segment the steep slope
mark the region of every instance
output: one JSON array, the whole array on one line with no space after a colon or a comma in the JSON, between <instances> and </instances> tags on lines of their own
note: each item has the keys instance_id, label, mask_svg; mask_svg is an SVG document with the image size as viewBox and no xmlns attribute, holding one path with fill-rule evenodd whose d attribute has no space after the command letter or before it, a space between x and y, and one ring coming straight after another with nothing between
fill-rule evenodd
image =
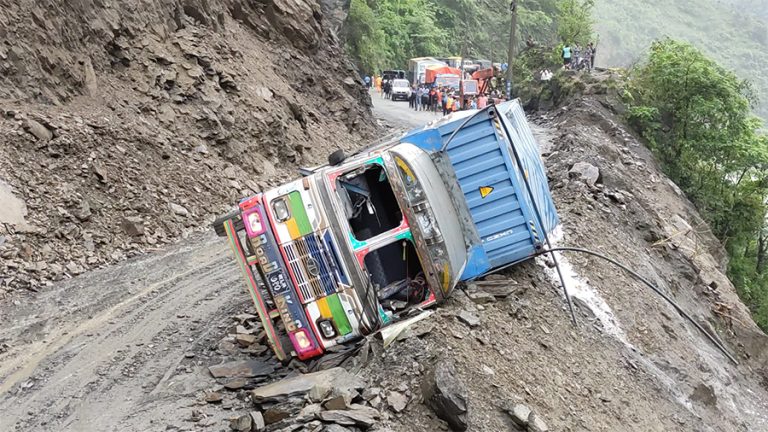
<instances>
[{"instance_id":1,"label":"steep slope","mask_svg":"<svg viewBox=\"0 0 768 432\"><path fill-rule=\"evenodd\" d=\"M627 66L639 60L654 38L669 37L688 41L725 66L733 70L742 78L753 82L761 100L757 112L764 118L768 118L768 78L764 72L768 67L768 18L764 1L742 0L679 0L674 2L655 0L640 2L621 0L597 0L595 8L595 27L599 37L597 64L604 67Z\"/></svg>"},{"instance_id":2,"label":"steep slope","mask_svg":"<svg viewBox=\"0 0 768 432\"><path fill-rule=\"evenodd\" d=\"M402 414L392 413L386 425L397 431L435 430L440 423L422 403L421 383L433 362L451 360L467 388L470 430L513 430L507 408L521 402L533 409L553 430L658 431L756 431L768 429L768 338L757 328L723 271L724 252L696 211L678 188L663 174L650 151L624 127L609 98L592 94L567 101L561 108L538 117L538 139L542 145L553 195L564 229L558 245L584 247L617 259L660 287L699 322L725 342L741 364L736 367L662 299L627 274L601 260L577 254L560 255L576 305L579 325L572 328L554 270L543 261L528 263L468 287L467 296L460 292L447 305L417 327L406 340L389 348L362 370L385 394L395 390L412 396L413 401ZM594 186L571 171L576 163L589 163L600 171ZM505 279L513 294L505 299L490 300L476 292L496 292ZM476 316L480 325L468 326L463 316L468 312ZM583 93L595 93L588 86Z\"/></svg>"},{"instance_id":3,"label":"steep slope","mask_svg":"<svg viewBox=\"0 0 768 432\"><path fill-rule=\"evenodd\" d=\"M251 2L235 0L129 1L89 0L40 2L0 0L0 97L3 109L0 127L0 193L18 198L14 219L1 215L6 228L0 235L0 298L15 287L35 288L163 245L208 222L243 196L280 181L299 164L321 161L335 148L350 148L373 130L368 98L357 75L347 62L317 0L270 0ZM343 14L338 2L324 2L330 14Z\"/></svg>"}]
</instances>

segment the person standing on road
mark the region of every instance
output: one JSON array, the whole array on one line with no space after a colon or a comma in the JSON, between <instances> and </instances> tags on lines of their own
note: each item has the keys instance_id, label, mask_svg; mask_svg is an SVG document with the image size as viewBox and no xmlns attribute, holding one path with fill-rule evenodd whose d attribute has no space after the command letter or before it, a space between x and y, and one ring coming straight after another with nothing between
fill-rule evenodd
<instances>
[{"instance_id":1,"label":"person standing on road","mask_svg":"<svg viewBox=\"0 0 768 432\"><path fill-rule=\"evenodd\" d=\"M581 48L577 43L573 48L573 53L574 63L573 61L571 65L573 69L573 67L578 67L579 64L581 60L581 55L582 53Z\"/></svg>"},{"instance_id":2,"label":"person standing on road","mask_svg":"<svg viewBox=\"0 0 768 432\"><path fill-rule=\"evenodd\" d=\"M429 104L429 92L426 88L422 88L421 91L421 97L420 95L421 103L421 110L425 112L428 108Z\"/></svg>"},{"instance_id":3,"label":"person standing on road","mask_svg":"<svg viewBox=\"0 0 768 432\"><path fill-rule=\"evenodd\" d=\"M596 52L596 47L591 41L588 46L589 46L590 51L590 55L589 59L590 63L590 69L594 69L594 64Z\"/></svg>"},{"instance_id":4,"label":"person standing on road","mask_svg":"<svg viewBox=\"0 0 768 432\"><path fill-rule=\"evenodd\" d=\"M409 103L409 108L415 108L415 103L416 95L415 97L416 91L416 87L414 86L412 86L410 94L408 99Z\"/></svg>"},{"instance_id":5,"label":"person standing on road","mask_svg":"<svg viewBox=\"0 0 768 432\"><path fill-rule=\"evenodd\" d=\"M371 77L367 75L365 75L364 80L365 86L367 90L370 90L371 84Z\"/></svg>"},{"instance_id":6,"label":"person standing on road","mask_svg":"<svg viewBox=\"0 0 768 432\"><path fill-rule=\"evenodd\" d=\"M380 95L382 92L382 77L380 76L375 76L375 84L376 90Z\"/></svg>"},{"instance_id":7,"label":"person standing on road","mask_svg":"<svg viewBox=\"0 0 768 432\"><path fill-rule=\"evenodd\" d=\"M436 91L434 88L430 88L429 93L428 92L429 99L428 110L434 112L434 110L436 102Z\"/></svg>"},{"instance_id":8,"label":"person standing on road","mask_svg":"<svg viewBox=\"0 0 768 432\"><path fill-rule=\"evenodd\" d=\"M443 111L443 115L447 115L452 108L453 100L450 94L446 93L444 96Z\"/></svg>"},{"instance_id":9,"label":"person standing on road","mask_svg":"<svg viewBox=\"0 0 768 432\"><path fill-rule=\"evenodd\" d=\"M434 113L438 113L438 110L442 109L443 105L443 100L444 102L442 91L439 87L435 92L435 98L436 102L433 108Z\"/></svg>"}]
</instances>

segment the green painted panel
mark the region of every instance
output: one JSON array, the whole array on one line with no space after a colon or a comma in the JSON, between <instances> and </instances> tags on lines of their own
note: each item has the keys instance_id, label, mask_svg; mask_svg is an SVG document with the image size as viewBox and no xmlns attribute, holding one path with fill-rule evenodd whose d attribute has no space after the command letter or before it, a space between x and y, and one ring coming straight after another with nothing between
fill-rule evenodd
<instances>
[{"instance_id":1,"label":"green painted panel","mask_svg":"<svg viewBox=\"0 0 768 432\"><path fill-rule=\"evenodd\" d=\"M330 309L335 323L341 335L346 335L352 332L351 326L338 296L338 294L334 294L326 297Z\"/></svg>"},{"instance_id":2,"label":"green painted panel","mask_svg":"<svg viewBox=\"0 0 768 432\"><path fill-rule=\"evenodd\" d=\"M294 191L289 194L289 198L291 207L291 213L297 224L301 236L304 236L312 232L312 228L307 215L300 192Z\"/></svg>"}]
</instances>

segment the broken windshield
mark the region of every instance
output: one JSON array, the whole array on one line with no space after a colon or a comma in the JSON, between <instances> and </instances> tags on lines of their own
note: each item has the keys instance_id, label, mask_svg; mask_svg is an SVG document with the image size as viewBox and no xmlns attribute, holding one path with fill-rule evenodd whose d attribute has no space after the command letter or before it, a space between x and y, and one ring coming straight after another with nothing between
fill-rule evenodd
<instances>
[{"instance_id":1,"label":"broken windshield","mask_svg":"<svg viewBox=\"0 0 768 432\"><path fill-rule=\"evenodd\" d=\"M399 226L403 220L403 215L390 184L386 172L382 166L377 164L371 164L354 171L349 172L339 177L337 190L339 197L345 208L345 213L355 238L362 241L369 239Z\"/></svg>"}]
</instances>

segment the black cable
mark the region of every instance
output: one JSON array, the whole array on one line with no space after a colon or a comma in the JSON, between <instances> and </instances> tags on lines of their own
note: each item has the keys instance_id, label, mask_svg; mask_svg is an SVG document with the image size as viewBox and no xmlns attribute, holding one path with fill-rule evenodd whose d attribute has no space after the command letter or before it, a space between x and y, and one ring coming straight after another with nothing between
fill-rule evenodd
<instances>
[{"instance_id":1,"label":"black cable","mask_svg":"<svg viewBox=\"0 0 768 432\"><path fill-rule=\"evenodd\" d=\"M526 172L516 148L511 139L511 135L504 121L499 120L510 142L510 147L515 158L518 169L523 180L536 217L545 239L548 249L551 250L552 246L548 234L545 230L543 220L531 188ZM567 303L573 325L577 326L576 318L571 299L561 270L555 254L552 252L551 256L556 268L563 290Z\"/></svg>"},{"instance_id":2,"label":"black cable","mask_svg":"<svg viewBox=\"0 0 768 432\"><path fill-rule=\"evenodd\" d=\"M732 362L736 365L740 364L720 342L689 315L673 300L661 291L661 290L639 274L613 259L597 252L582 248L570 247L557 247L540 251L531 256L491 271L485 274L495 273L526 260L548 253L553 253L557 251L572 252L578 252L583 253L600 258L622 269L650 288L667 302L682 316L691 323L702 333Z\"/></svg>"},{"instance_id":3,"label":"black cable","mask_svg":"<svg viewBox=\"0 0 768 432\"><path fill-rule=\"evenodd\" d=\"M478 110L470 116L456 128L443 145L439 151L444 153L448 146L457 134L460 131L472 120L482 113L490 110L494 105L487 105L485 108Z\"/></svg>"}]
</instances>

